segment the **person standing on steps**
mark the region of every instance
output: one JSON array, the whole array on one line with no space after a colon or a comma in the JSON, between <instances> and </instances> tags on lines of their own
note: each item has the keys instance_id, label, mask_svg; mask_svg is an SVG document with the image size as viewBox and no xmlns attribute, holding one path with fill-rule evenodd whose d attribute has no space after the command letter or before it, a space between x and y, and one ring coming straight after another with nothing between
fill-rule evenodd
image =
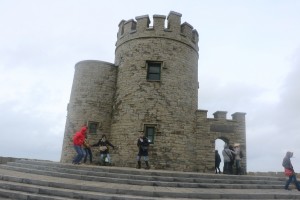
<instances>
[{"instance_id":1,"label":"person standing on steps","mask_svg":"<svg viewBox=\"0 0 300 200\"><path fill-rule=\"evenodd\" d=\"M85 151L83 150L82 146L84 142L88 128L84 125L85 126L81 127L81 130L75 133L75 135L73 137L73 142L74 148L77 154L74 158L72 163L75 164L80 164L80 162L85 155Z\"/></svg>"},{"instance_id":2,"label":"person standing on steps","mask_svg":"<svg viewBox=\"0 0 300 200\"><path fill-rule=\"evenodd\" d=\"M291 175L290 173L289 178L286 183L284 189L286 190L290 190L289 188L289 184L293 181L295 185L299 192L300 190L300 185L298 181L297 180L296 175L293 168L290 158L294 157L293 156L293 152L288 151L286 154L286 155L283 160L282 165L285 169L285 170L289 170L291 171Z\"/></svg>"},{"instance_id":3,"label":"person standing on steps","mask_svg":"<svg viewBox=\"0 0 300 200\"><path fill-rule=\"evenodd\" d=\"M90 164L92 164L92 157L93 157L90 144L89 143L87 138L87 134L85 137L85 139L83 145L84 148L83 148L85 152L84 161L82 162L86 163L87 159L88 155L89 156Z\"/></svg>"},{"instance_id":4,"label":"person standing on steps","mask_svg":"<svg viewBox=\"0 0 300 200\"><path fill-rule=\"evenodd\" d=\"M111 146L114 150L115 148L115 146L110 143L107 139L105 134L104 133L97 143L92 145L92 147L99 146L100 154L100 164L105 165L107 161L108 165L111 165L111 158L109 152L109 147L107 146Z\"/></svg>"},{"instance_id":5,"label":"person standing on steps","mask_svg":"<svg viewBox=\"0 0 300 200\"><path fill-rule=\"evenodd\" d=\"M240 148L240 144L239 143L235 143L234 146L234 153L233 151L235 163L236 175L241 175L241 161L242 153Z\"/></svg>"},{"instance_id":6,"label":"person standing on steps","mask_svg":"<svg viewBox=\"0 0 300 200\"><path fill-rule=\"evenodd\" d=\"M234 149L233 145L229 145L229 150L231 151L232 157L232 158L229 165L230 165L231 173L232 174L233 174L233 170L235 162L235 158Z\"/></svg>"},{"instance_id":7,"label":"person standing on steps","mask_svg":"<svg viewBox=\"0 0 300 200\"><path fill-rule=\"evenodd\" d=\"M229 148L228 144L225 144L224 147L224 151L223 149L222 153L224 160L224 166L223 173L226 174L232 174L232 168L231 164L230 164L233 158L232 152Z\"/></svg>"},{"instance_id":8,"label":"person standing on steps","mask_svg":"<svg viewBox=\"0 0 300 200\"><path fill-rule=\"evenodd\" d=\"M216 175L218 172L220 174L221 173L220 168L221 158L218 152L218 150L215 150L215 171Z\"/></svg>"},{"instance_id":9,"label":"person standing on steps","mask_svg":"<svg viewBox=\"0 0 300 200\"><path fill-rule=\"evenodd\" d=\"M137 169L140 169L141 167L141 159L143 156L146 166L145 170L146 169L150 169L149 160L148 154L149 142L148 138L145 136L141 135L138 139L137 142L138 149L139 149L137 157Z\"/></svg>"}]
</instances>

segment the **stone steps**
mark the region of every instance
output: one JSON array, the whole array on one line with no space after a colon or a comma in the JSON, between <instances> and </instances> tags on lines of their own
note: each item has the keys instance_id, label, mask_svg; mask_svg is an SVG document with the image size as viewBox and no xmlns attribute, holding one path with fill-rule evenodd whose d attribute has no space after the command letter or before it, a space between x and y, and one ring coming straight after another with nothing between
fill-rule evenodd
<instances>
[{"instance_id":1,"label":"stone steps","mask_svg":"<svg viewBox=\"0 0 300 200\"><path fill-rule=\"evenodd\" d=\"M80 167L83 169L77 169L72 166L63 166L58 167L54 165L52 166L34 165L34 163L8 163L8 165L1 167L8 169L12 169L16 171L52 176L62 177L76 179L91 181L97 181L115 183L119 183L135 185L148 185L152 186L173 187L200 188L228 188L265 189L277 189L282 188L282 180L278 179L270 180L262 180L256 179L249 180L235 179L228 179L228 176L219 175L214 178L208 177L200 178L202 177L194 178L177 177L163 176L138 175L126 174L121 174L122 170L118 173L119 172L106 172L98 168L98 171L91 171L91 167Z\"/></svg>"},{"instance_id":2,"label":"stone steps","mask_svg":"<svg viewBox=\"0 0 300 200\"><path fill-rule=\"evenodd\" d=\"M65 164L45 161L18 160L18 161L0 165L0 197L15 199L121 199L161 200L174 199L280 199L300 199L300 192L295 190L291 191L282 190L285 180L284 178L255 176L239 176L231 175L175 172L158 170L141 170L126 168L90 166Z\"/></svg>"}]
</instances>

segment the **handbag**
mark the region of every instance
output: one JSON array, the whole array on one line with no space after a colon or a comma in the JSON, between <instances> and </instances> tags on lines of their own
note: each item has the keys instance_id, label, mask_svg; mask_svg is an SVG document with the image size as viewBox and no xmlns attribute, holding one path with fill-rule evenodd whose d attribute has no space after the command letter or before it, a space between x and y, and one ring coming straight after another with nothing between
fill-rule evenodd
<instances>
[{"instance_id":1,"label":"handbag","mask_svg":"<svg viewBox=\"0 0 300 200\"><path fill-rule=\"evenodd\" d=\"M107 146L100 146L99 149L102 153L104 151L107 150Z\"/></svg>"},{"instance_id":2,"label":"handbag","mask_svg":"<svg viewBox=\"0 0 300 200\"><path fill-rule=\"evenodd\" d=\"M287 176L291 176L295 173L293 171L287 168L285 168L284 174Z\"/></svg>"}]
</instances>

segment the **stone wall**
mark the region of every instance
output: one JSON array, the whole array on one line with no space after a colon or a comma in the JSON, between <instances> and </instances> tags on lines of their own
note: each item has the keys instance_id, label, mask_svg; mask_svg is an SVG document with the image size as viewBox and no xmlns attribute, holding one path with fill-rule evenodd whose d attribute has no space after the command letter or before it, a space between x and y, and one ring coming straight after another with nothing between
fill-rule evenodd
<instances>
[{"instance_id":1,"label":"stone wall","mask_svg":"<svg viewBox=\"0 0 300 200\"><path fill-rule=\"evenodd\" d=\"M9 162L13 162L17 160L18 159L20 158L6 157L0 157L0 164L5 164Z\"/></svg>"}]
</instances>

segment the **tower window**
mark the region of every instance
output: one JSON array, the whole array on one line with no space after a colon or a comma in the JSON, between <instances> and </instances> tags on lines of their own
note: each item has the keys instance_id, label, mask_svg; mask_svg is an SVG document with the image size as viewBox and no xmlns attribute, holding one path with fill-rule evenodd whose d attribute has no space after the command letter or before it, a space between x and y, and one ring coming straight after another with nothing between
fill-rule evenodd
<instances>
[{"instance_id":1,"label":"tower window","mask_svg":"<svg viewBox=\"0 0 300 200\"><path fill-rule=\"evenodd\" d=\"M99 122L88 121L88 129L90 134L96 134L97 133L98 125L99 127Z\"/></svg>"},{"instance_id":2,"label":"tower window","mask_svg":"<svg viewBox=\"0 0 300 200\"><path fill-rule=\"evenodd\" d=\"M148 139L150 144L153 144L154 143L155 131L155 126L151 125L153 126L149 125L145 125L145 135Z\"/></svg>"},{"instance_id":3,"label":"tower window","mask_svg":"<svg viewBox=\"0 0 300 200\"><path fill-rule=\"evenodd\" d=\"M162 63L160 62L154 62L151 61L147 62L147 80L150 81L160 81L161 75L161 67Z\"/></svg>"}]
</instances>

